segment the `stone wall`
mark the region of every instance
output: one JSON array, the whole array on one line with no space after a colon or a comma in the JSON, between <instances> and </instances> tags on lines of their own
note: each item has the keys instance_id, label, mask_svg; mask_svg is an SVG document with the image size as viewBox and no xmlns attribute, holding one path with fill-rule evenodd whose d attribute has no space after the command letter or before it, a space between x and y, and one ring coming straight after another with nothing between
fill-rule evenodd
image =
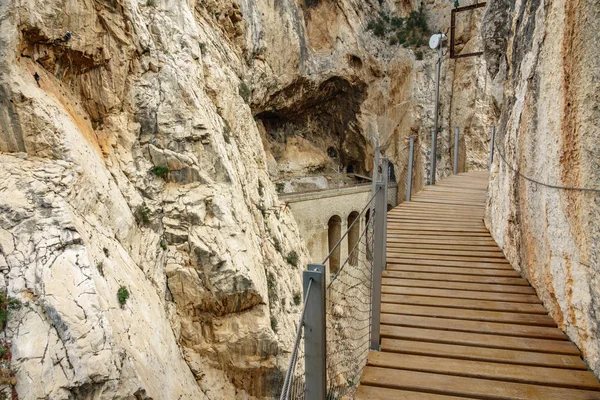
<instances>
[{"instance_id":1,"label":"stone wall","mask_svg":"<svg viewBox=\"0 0 600 400\"><path fill-rule=\"evenodd\" d=\"M600 27L600 3L596 0L521 1L503 0L488 3L484 25L485 54L490 75L495 83L493 93L502 110L499 122L496 156L491 175L486 224L512 264L533 286L556 322L580 348L590 368L600 377L600 337L598 329L600 318L600 265L599 261L600 225L600 192L556 188L549 185L577 188L600 188L600 135L598 129L600 122L600 51L598 47L598 34Z\"/></svg>"}]
</instances>

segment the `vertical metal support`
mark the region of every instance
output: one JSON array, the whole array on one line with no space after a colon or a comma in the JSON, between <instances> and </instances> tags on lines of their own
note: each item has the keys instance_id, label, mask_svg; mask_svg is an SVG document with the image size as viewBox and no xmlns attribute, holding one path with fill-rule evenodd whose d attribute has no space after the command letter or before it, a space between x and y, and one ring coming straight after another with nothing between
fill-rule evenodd
<instances>
[{"instance_id":1,"label":"vertical metal support","mask_svg":"<svg viewBox=\"0 0 600 400\"><path fill-rule=\"evenodd\" d=\"M490 171L493 163L494 153L495 133L495 125L492 125L491 134L490 148L489 165L489 166Z\"/></svg>"},{"instance_id":2,"label":"vertical metal support","mask_svg":"<svg viewBox=\"0 0 600 400\"><path fill-rule=\"evenodd\" d=\"M383 182L378 182L376 188L378 191L375 199L374 232L373 270L372 285L371 312L371 327L370 350L380 351L380 319L382 271L385 269L386 257L386 245L385 238L386 234L385 230L386 222L386 184Z\"/></svg>"},{"instance_id":3,"label":"vertical metal support","mask_svg":"<svg viewBox=\"0 0 600 400\"><path fill-rule=\"evenodd\" d=\"M454 158L453 171L454 175L458 175L458 168L459 148L459 128L458 125L455 129L455 133L454 154Z\"/></svg>"},{"instance_id":4,"label":"vertical metal support","mask_svg":"<svg viewBox=\"0 0 600 400\"><path fill-rule=\"evenodd\" d=\"M436 149L437 135L436 130L432 130L432 139L431 147L430 174L430 178L429 182L431 186L435 184L436 159Z\"/></svg>"},{"instance_id":5,"label":"vertical metal support","mask_svg":"<svg viewBox=\"0 0 600 400\"><path fill-rule=\"evenodd\" d=\"M410 139L409 153L408 166L408 173L406 187L406 201L411 201L412 182L413 168L414 145L414 136L411 136Z\"/></svg>"},{"instance_id":6,"label":"vertical metal support","mask_svg":"<svg viewBox=\"0 0 600 400\"><path fill-rule=\"evenodd\" d=\"M321 264L309 264L308 269L303 272L303 292L305 298L309 283L312 279L312 284L310 294L306 304L304 324L305 366L306 399L326 400L326 388L327 384L326 373L326 319L325 308L326 290L325 265Z\"/></svg>"}]
</instances>

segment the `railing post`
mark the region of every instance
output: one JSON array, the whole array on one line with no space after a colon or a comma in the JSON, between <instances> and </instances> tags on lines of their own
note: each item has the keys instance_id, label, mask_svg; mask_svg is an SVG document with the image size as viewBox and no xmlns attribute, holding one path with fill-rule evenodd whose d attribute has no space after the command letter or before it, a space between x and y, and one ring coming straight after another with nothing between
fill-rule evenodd
<instances>
[{"instance_id":1,"label":"railing post","mask_svg":"<svg viewBox=\"0 0 600 400\"><path fill-rule=\"evenodd\" d=\"M379 181L376 185L377 194L375 200L373 260L372 294L371 303L371 327L370 350L380 351L380 318L381 296L382 270L385 269L386 255L385 231L386 223L386 184Z\"/></svg>"},{"instance_id":2,"label":"railing post","mask_svg":"<svg viewBox=\"0 0 600 400\"><path fill-rule=\"evenodd\" d=\"M412 180L413 168L414 145L414 136L412 136L408 139L410 139L409 151L408 168L408 174L406 188L406 201L411 201Z\"/></svg>"},{"instance_id":3,"label":"railing post","mask_svg":"<svg viewBox=\"0 0 600 400\"><path fill-rule=\"evenodd\" d=\"M490 171L493 163L494 152L495 134L495 125L492 125L491 136L490 147L489 166Z\"/></svg>"},{"instance_id":4,"label":"railing post","mask_svg":"<svg viewBox=\"0 0 600 400\"><path fill-rule=\"evenodd\" d=\"M454 154L453 174L456 175L458 174L458 168L459 148L459 127L457 126L456 125L455 132Z\"/></svg>"},{"instance_id":5,"label":"railing post","mask_svg":"<svg viewBox=\"0 0 600 400\"><path fill-rule=\"evenodd\" d=\"M325 265L321 264L309 264L308 269L303 272L303 292L305 298L308 288L308 284L312 280L311 290L306 305L304 324L305 366L305 375L306 399L325 400L327 383L326 374L326 321L325 306L326 292Z\"/></svg>"},{"instance_id":6,"label":"railing post","mask_svg":"<svg viewBox=\"0 0 600 400\"><path fill-rule=\"evenodd\" d=\"M430 185L434 185L435 184L436 162L436 157L437 135L437 128L433 130L432 131L431 153L430 168Z\"/></svg>"}]
</instances>

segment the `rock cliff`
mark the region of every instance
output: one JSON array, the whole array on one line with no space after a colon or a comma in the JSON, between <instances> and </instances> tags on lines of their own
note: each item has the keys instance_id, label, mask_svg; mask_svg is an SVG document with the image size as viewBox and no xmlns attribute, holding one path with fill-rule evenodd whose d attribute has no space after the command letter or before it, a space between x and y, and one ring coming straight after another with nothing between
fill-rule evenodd
<instances>
[{"instance_id":1,"label":"rock cliff","mask_svg":"<svg viewBox=\"0 0 600 400\"><path fill-rule=\"evenodd\" d=\"M557 323L581 349L590 368L600 377L599 301L600 291L599 259L600 175L600 146L598 140L600 85L600 59L597 44L600 25L600 1L521 1L503 0L489 3L484 22L485 55L490 75L495 83L493 92L502 108L499 124L496 156L492 171L487 216L487 224L509 260L531 283Z\"/></svg>"},{"instance_id":2,"label":"rock cliff","mask_svg":"<svg viewBox=\"0 0 600 400\"><path fill-rule=\"evenodd\" d=\"M415 187L424 183L433 113L433 54L415 37L406 46L388 30L382 37L367 26L374 20L408 17L422 6L431 31L446 30L449 25L449 1L306 0L172 1L93 0L71 1L12 0L0 2L0 166L0 285L10 298L22 304L11 312L1 340L17 382L14 388L20 399L125 398L184 399L259 398L272 396L279 390L298 316L301 270L309 260L292 215L277 199L275 181L318 176L328 168L369 173L375 136L397 168L399 183L404 183L407 154L405 136L419 135ZM449 172L451 126L458 123L476 127L465 138L462 168L482 168L487 157L486 126L493 111L485 100L487 78L473 79L486 65L482 59L450 62L444 76L444 92L459 86L461 95L444 101L440 176ZM463 45L477 47L477 16L463 23Z\"/></svg>"}]
</instances>

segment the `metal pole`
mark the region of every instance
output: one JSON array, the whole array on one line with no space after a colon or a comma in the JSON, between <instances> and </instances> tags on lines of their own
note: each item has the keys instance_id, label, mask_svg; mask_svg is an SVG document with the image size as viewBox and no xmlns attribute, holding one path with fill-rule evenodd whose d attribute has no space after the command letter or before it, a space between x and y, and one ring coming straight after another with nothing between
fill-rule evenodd
<instances>
[{"instance_id":1,"label":"metal pole","mask_svg":"<svg viewBox=\"0 0 600 400\"><path fill-rule=\"evenodd\" d=\"M495 125L492 125L491 135L490 148L489 167L490 171L493 163L494 152L495 132Z\"/></svg>"},{"instance_id":2,"label":"metal pole","mask_svg":"<svg viewBox=\"0 0 600 400\"><path fill-rule=\"evenodd\" d=\"M440 41L438 53L438 59L436 65L436 83L435 98L434 121L434 131L432 135L431 156L430 184L435 185L436 158L437 132L438 132L439 102L440 82L441 76L441 66L443 54L443 39L444 38L440 37Z\"/></svg>"},{"instance_id":3,"label":"metal pole","mask_svg":"<svg viewBox=\"0 0 600 400\"><path fill-rule=\"evenodd\" d=\"M453 171L454 175L458 175L458 166L459 146L459 128L458 125L455 129L455 134L454 155L454 160Z\"/></svg>"},{"instance_id":4,"label":"metal pole","mask_svg":"<svg viewBox=\"0 0 600 400\"><path fill-rule=\"evenodd\" d=\"M305 380L306 394L305 398L309 399L322 400L326 400L326 325L325 302L326 281L325 276L325 265L321 264L309 264L308 269L303 272L303 288L304 296L306 297L309 282L312 280L312 284L309 299L305 298L306 306L304 325L305 363Z\"/></svg>"},{"instance_id":5,"label":"metal pole","mask_svg":"<svg viewBox=\"0 0 600 400\"><path fill-rule=\"evenodd\" d=\"M436 149L437 135L436 130L432 130L431 148L430 173L430 185L434 185L435 183L436 158Z\"/></svg>"},{"instance_id":6,"label":"metal pole","mask_svg":"<svg viewBox=\"0 0 600 400\"><path fill-rule=\"evenodd\" d=\"M408 174L406 188L406 201L411 201L412 179L413 160L414 150L414 136L411 136L410 139L409 153L408 168Z\"/></svg>"},{"instance_id":7,"label":"metal pole","mask_svg":"<svg viewBox=\"0 0 600 400\"><path fill-rule=\"evenodd\" d=\"M378 191L375 200L374 230L373 273L372 281L371 316L371 327L370 350L380 351L380 319L381 297L382 272L385 267L385 233L386 215L385 182L378 182L376 187Z\"/></svg>"}]
</instances>

